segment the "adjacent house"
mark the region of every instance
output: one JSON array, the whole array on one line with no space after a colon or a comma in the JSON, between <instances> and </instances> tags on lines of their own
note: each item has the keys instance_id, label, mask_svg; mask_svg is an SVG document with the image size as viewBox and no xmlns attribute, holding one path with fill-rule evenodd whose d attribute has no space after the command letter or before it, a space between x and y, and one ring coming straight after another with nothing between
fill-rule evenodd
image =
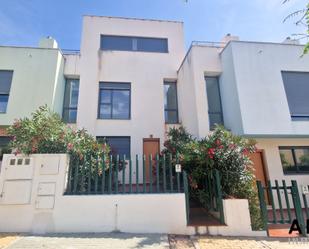
<instances>
[{"instance_id":1,"label":"adjacent house","mask_svg":"<svg viewBox=\"0 0 309 249\"><path fill-rule=\"evenodd\" d=\"M219 43L193 42L186 54L185 50L183 26L182 22L91 16L84 16L80 51L73 53L59 50L51 38L43 39L39 48L0 47L0 126L4 128L12 123L14 118L26 116L40 105L46 104L62 115L64 121L86 129L99 140L105 137L110 144L114 153L134 158L135 154L154 155L161 150L169 127L182 125L198 139L209 134L216 124L221 124L236 134L256 139L259 151L250 157L254 160L257 178L263 181L278 179L297 179L301 185L308 181L309 161L309 56L302 56L303 46L289 40L279 43L246 42L240 41L238 37L228 35ZM0 145L6 143L8 137L0 137ZM6 135L3 128L1 134Z\"/></svg>"},{"instance_id":2,"label":"adjacent house","mask_svg":"<svg viewBox=\"0 0 309 249\"><path fill-rule=\"evenodd\" d=\"M63 73L64 67L64 58L55 40L49 37L40 40L38 47L24 47L0 46L0 162L2 157L2 151L9 141L10 138L7 135L6 128L13 123L14 119L28 116L40 106L47 104L55 112L62 114L63 105L64 87L65 81Z\"/></svg>"}]
</instances>

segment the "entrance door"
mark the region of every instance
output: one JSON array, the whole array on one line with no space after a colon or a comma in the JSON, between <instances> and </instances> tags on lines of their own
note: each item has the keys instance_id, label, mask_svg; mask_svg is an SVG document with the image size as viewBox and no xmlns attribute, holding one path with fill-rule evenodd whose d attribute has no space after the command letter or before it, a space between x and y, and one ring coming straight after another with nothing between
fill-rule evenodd
<instances>
[{"instance_id":1,"label":"entrance door","mask_svg":"<svg viewBox=\"0 0 309 249\"><path fill-rule=\"evenodd\" d=\"M257 151L257 152L250 154L250 158L253 163L253 166L255 170L254 173L256 177L256 180L258 180L262 182L263 186L266 186L267 184L267 177L263 161L263 155L262 151Z\"/></svg>"},{"instance_id":2,"label":"entrance door","mask_svg":"<svg viewBox=\"0 0 309 249\"><path fill-rule=\"evenodd\" d=\"M149 155L152 155L153 160L160 151L160 139L158 138L144 138L143 141L143 153L146 157L146 161L145 165L146 169L146 181L149 182L149 176L150 172L149 167Z\"/></svg>"}]
</instances>

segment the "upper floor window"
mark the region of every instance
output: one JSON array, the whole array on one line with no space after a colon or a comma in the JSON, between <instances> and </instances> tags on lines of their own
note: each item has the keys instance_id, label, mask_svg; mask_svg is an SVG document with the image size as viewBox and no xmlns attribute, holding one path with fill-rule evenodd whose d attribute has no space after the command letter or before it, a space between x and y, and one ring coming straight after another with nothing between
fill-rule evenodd
<instances>
[{"instance_id":1,"label":"upper floor window","mask_svg":"<svg viewBox=\"0 0 309 249\"><path fill-rule=\"evenodd\" d=\"M178 115L178 111L177 92L177 83L175 82L171 82L165 81L164 84L164 105L165 119L165 123L171 124L175 124L179 122Z\"/></svg>"},{"instance_id":2,"label":"upper floor window","mask_svg":"<svg viewBox=\"0 0 309 249\"><path fill-rule=\"evenodd\" d=\"M98 142L105 142L110 146L111 152L112 155L115 156L119 155L120 159L122 159L124 155L126 158L130 158L130 137L128 136L108 136L104 137L97 137Z\"/></svg>"},{"instance_id":3,"label":"upper floor window","mask_svg":"<svg viewBox=\"0 0 309 249\"><path fill-rule=\"evenodd\" d=\"M214 129L214 128L216 124L223 125L223 116L221 103L220 90L219 81L218 77L205 77L206 83L206 89L208 104L208 109L209 121L210 129Z\"/></svg>"},{"instance_id":4,"label":"upper floor window","mask_svg":"<svg viewBox=\"0 0 309 249\"><path fill-rule=\"evenodd\" d=\"M164 53L168 53L168 40L165 38L153 38L139 37L123 36L105 35L101 35L101 44L100 46L102 50L108 50L129 51L152 52Z\"/></svg>"},{"instance_id":5,"label":"upper floor window","mask_svg":"<svg viewBox=\"0 0 309 249\"><path fill-rule=\"evenodd\" d=\"M67 79L66 82L64 100L63 114L63 118L64 122L69 123L76 123L77 113L78 98L79 90L79 80L77 79Z\"/></svg>"},{"instance_id":6,"label":"upper floor window","mask_svg":"<svg viewBox=\"0 0 309 249\"><path fill-rule=\"evenodd\" d=\"M285 90L287 98L291 116L292 120L309 120L309 73L303 72L282 72L282 76Z\"/></svg>"},{"instance_id":7,"label":"upper floor window","mask_svg":"<svg viewBox=\"0 0 309 249\"><path fill-rule=\"evenodd\" d=\"M13 71L7 70L0 70L0 113L6 113L7 107L10 91L13 74Z\"/></svg>"},{"instance_id":8,"label":"upper floor window","mask_svg":"<svg viewBox=\"0 0 309 249\"><path fill-rule=\"evenodd\" d=\"M130 108L131 102L130 104L131 94L131 83L116 83L100 82L99 89L99 96L98 119L130 119Z\"/></svg>"},{"instance_id":9,"label":"upper floor window","mask_svg":"<svg viewBox=\"0 0 309 249\"><path fill-rule=\"evenodd\" d=\"M281 161L283 168L284 173L288 174L289 173L309 173L309 147L279 147L279 149Z\"/></svg>"}]
</instances>

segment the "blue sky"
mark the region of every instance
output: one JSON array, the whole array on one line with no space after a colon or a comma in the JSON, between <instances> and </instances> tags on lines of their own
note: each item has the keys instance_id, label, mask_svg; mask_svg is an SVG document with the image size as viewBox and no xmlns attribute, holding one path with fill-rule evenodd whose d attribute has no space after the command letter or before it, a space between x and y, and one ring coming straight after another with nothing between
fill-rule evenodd
<instances>
[{"instance_id":1,"label":"blue sky","mask_svg":"<svg viewBox=\"0 0 309 249\"><path fill-rule=\"evenodd\" d=\"M0 45L36 46L40 37L50 35L57 40L61 48L68 49L79 49L82 24L82 15L86 14L143 18L176 20L183 21L185 25L185 35L186 43L188 47L192 40L220 41L223 36L228 33L240 36L241 40L248 40L280 42L292 34L303 32L303 28L297 28L293 23L293 19L283 24L284 17L297 8L304 7L307 0L291 0L286 4L282 4L282 0L188 0L188 3L184 0L0 0Z\"/></svg>"}]
</instances>

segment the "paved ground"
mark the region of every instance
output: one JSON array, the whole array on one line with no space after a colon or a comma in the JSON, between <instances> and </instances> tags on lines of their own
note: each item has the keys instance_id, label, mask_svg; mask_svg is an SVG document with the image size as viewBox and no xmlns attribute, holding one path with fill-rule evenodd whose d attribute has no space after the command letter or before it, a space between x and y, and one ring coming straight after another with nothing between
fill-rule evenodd
<instances>
[{"instance_id":1,"label":"paved ground","mask_svg":"<svg viewBox=\"0 0 309 249\"><path fill-rule=\"evenodd\" d=\"M169 248L168 239L167 235L143 235L116 233L110 233L108 234L102 234L72 235L33 236L25 236L17 239L17 240L7 247L7 249L102 249L131 249L135 248L144 249L165 249Z\"/></svg>"},{"instance_id":2,"label":"paved ground","mask_svg":"<svg viewBox=\"0 0 309 249\"><path fill-rule=\"evenodd\" d=\"M305 238L301 242L300 238L297 242L292 239L282 238L275 239L271 238L223 237L201 236L197 237L165 235L142 235L132 234L110 233L108 234L85 234L41 236L24 236L0 234L0 249L108 249L112 248L121 249L131 249L135 248L142 249L168 249L166 248L175 249L305 249L309 249L309 239Z\"/></svg>"}]
</instances>

